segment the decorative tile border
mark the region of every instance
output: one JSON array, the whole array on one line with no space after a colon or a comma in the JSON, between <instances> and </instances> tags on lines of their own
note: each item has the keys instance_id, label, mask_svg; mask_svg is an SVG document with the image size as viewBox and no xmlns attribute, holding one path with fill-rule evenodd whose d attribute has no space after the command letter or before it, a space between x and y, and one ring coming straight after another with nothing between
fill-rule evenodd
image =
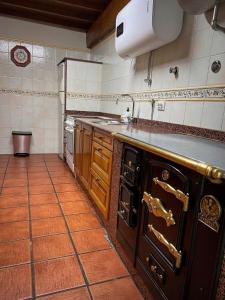
<instances>
[{"instance_id":1,"label":"decorative tile border","mask_svg":"<svg viewBox=\"0 0 225 300\"><path fill-rule=\"evenodd\" d=\"M179 89L163 90L135 93L131 93L135 101L142 102L148 102L152 100L163 100L186 101L190 100L205 101L212 101L214 100L225 101L225 86L213 86L211 87L199 87L195 88ZM81 100L113 101L116 101L122 94L104 94L78 93L68 92L67 95L68 99ZM40 91L24 90L12 89L0 88L0 94L11 94L20 95L39 96L56 97L58 94L58 92L48 91ZM124 96L124 98L119 100L126 102L131 100L127 97L127 100Z\"/></svg>"},{"instance_id":2,"label":"decorative tile border","mask_svg":"<svg viewBox=\"0 0 225 300\"><path fill-rule=\"evenodd\" d=\"M56 97L58 96L58 92L44 91L38 91L26 90L10 89L0 88L0 94L9 94L25 96L35 96L44 97L42 96L51 97Z\"/></svg>"},{"instance_id":3,"label":"decorative tile border","mask_svg":"<svg viewBox=\"0 0 225 300\"><path fill-rule=\"evenodd\" d=\"M209 100L216 100L225 101L225 86L213 86L211 87L202 87L182 89L160 90L149 91L149 92L130 93L133 97L135 101L144 102L148 102L152 100L152 99L157 100L187 100L196 100L200 101ZM104 101L116 101L122 94L101 94L103 95L81 93L83 94L75 93L68 93L67 96L72 99L78 100L79 99L90 99ZM125 97L119 100L125 102L130 101L130 99Z\"/></svg>"}]
</instances>

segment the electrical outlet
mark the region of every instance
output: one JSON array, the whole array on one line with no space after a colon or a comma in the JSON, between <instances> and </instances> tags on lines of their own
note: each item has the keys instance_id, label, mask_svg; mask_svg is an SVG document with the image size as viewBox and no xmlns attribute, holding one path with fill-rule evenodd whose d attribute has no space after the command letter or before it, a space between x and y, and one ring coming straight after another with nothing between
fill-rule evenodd
<instances>
[{"instance_id":1,"label":"electrical outlet","mask_svg":"<svg viewBox=\"0 0 225 300\"><path fill-rule=\"evenodd\" d=\"M158 101L157 105L158 107L158 111L165 111L165 107L166 105L165 101Z\"/></svg>"}]
</instances>

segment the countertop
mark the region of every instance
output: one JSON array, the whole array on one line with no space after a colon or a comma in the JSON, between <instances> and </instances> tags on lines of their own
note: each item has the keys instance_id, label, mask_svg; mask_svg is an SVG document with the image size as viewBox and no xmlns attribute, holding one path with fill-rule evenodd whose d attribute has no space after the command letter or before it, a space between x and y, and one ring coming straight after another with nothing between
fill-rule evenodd
<instances>
[{"instance_id":1,"label":"countertop","mask_svg":"<svg viewBox=\"0 0 225 300\"><path fill-rule=\"evenodd\" d=\"M113 133L114 137L122 141L131 142L133 145L140 146L144 149L164 157L168 155L168 159L188 165L191 164L195 167L191 168L201 173L215 178L225 178L225 144L221 142L195 136L182 134L178 134L167 132L164 130L153 130L149 127L145 128L130 124L126 125L103 125L92 122L97 119L91 118L79 118L80 121L105 131L109 133ZM204 169L204 172L201 170Z\"/></svg>"}]
</instances>

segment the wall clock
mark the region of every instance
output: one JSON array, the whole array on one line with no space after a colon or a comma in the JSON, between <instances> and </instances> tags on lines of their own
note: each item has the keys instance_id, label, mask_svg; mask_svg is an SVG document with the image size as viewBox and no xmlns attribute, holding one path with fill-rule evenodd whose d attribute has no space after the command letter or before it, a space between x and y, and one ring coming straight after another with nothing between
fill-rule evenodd
<instances>
[{"instance_id":1,"label":"wall clock","mask_svg":"<svg viewBox=\"0 0 225 300\"><path fill-rule=\"evenodd\" d=\"M11 59L16 66L23 67L27 66L31 61L31 55L27 48L23 46L18 45L13 48L12 47L11 54Z\"/></svg>"}]
</instances>

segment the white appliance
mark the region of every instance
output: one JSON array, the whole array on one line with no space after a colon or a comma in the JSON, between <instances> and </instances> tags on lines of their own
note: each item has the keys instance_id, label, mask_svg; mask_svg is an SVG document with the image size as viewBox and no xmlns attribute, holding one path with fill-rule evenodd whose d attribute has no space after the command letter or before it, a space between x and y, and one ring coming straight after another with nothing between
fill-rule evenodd
<instances>
[{"instance_id":1,"label":"white appliance","mask_svg":"<svg viewBox=\"0 0 225 300\"><path fill-rule=\"evenodd\" d=\"M62 63L58 65L58 92L59 90L58 96L59 94L58 109L59 123L58 132L58 152L61 159L64 159L64 129L65 109L65 64L63 61Z\"/></svg>"},{"instance_id":2,"label":"white appliance","mask_svg":"<svg viewBox=\"0 0 225 300\"><path fill-rule=\"evenodd\" d=\"M183 12L177 0L132 0L118 13L116 20L115 45L117 53L123 58L130 58L138 56L160 47L171 42L177 38L182 28L183 18Z\"/></svg>"},{"instance_id":3,"label":"white appliance","mask_svg":"<svg viewBox=\"0 0 225 300\"><path fill-rule=\"evenodd\" d=\"M65 153L66 161L68 165L72 172L74 172L74 147L75 145L74 140L75 138L74 133L75 135L74 130L76 122L76 120L75 116L69 115L66 117L65 124Z\"/></svg>"}]
</instances>

